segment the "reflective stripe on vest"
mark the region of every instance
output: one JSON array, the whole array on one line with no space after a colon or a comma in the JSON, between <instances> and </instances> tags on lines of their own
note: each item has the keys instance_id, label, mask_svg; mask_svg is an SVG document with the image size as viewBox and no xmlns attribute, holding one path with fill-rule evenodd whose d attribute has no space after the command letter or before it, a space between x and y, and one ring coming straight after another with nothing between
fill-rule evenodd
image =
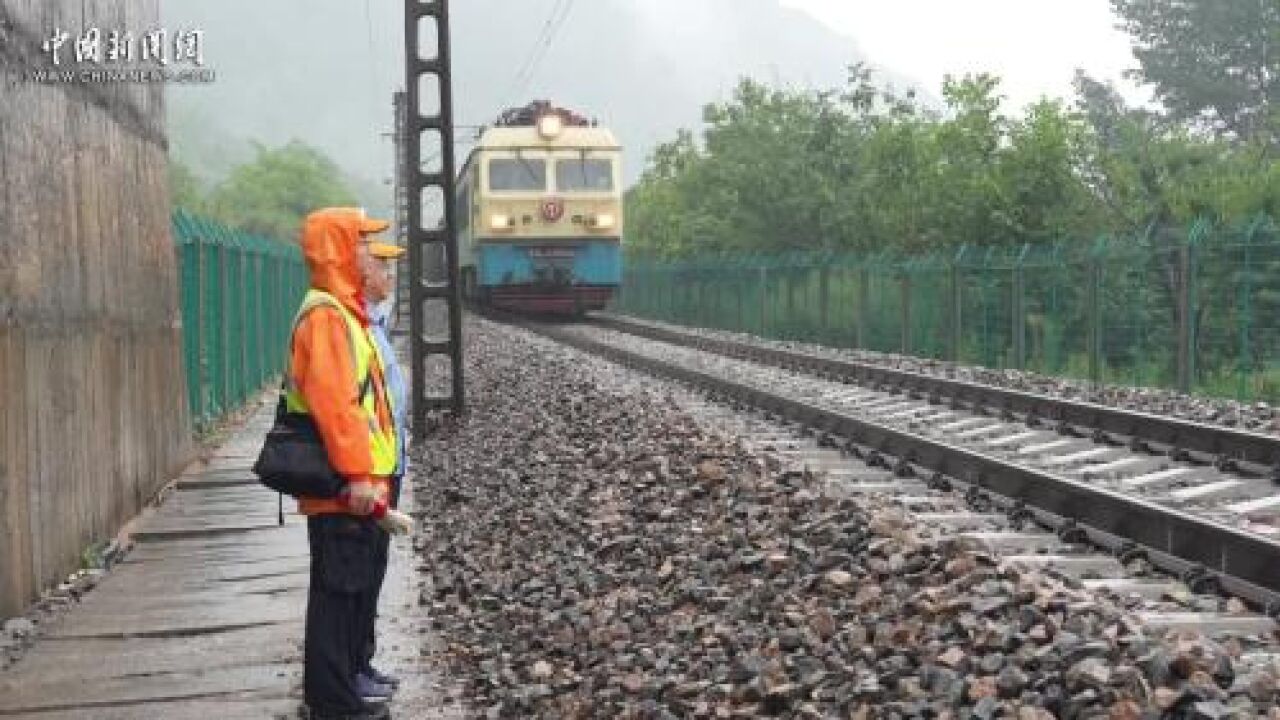
<instances>
[{"instance_id":1,"label":"reflective stripe on vest","mask_svg":"<svg viewBox=\"0 0 1280 720\"><path fill-rule=\"evenodd\" d=\"M377 413L377 394L382 393L389 417L392 413L391 401L385 388L385 366L380 353L365 327L332 294L312 288L308 291L293 323L294 332L304 316L319 305L328 305L338 310L347 327L348 342L354 364L355 376L352 380L358 401L363 409L368 429L372 464L372 475L389 476L395 472L398 461L398 441L393 423L385 428L380 426ZM304 397L296 388L291 371L286 378L286 408L290 413L309 414ZM375 367L384 381L382 389L371 388L372 373Z\"/></svg>"}]
</instances>

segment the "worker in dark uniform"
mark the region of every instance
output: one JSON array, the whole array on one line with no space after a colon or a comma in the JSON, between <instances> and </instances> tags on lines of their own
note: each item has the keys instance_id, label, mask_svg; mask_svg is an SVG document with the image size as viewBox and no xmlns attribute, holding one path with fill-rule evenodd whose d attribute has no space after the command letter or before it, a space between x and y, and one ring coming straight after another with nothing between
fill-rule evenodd
<instances>
[{"instance_id":1,"label":"worker in dark uniform","mask_svg":"<svg viewBox=\"0 0 1280 720\"><path fill-rule=\"evenodd\" d=\"M402 485L408 466L408 384L390 339L388 323L390 314L388 304L391 297L395 274L392 264L404 255L405 249L392 245L374 242L368 245L376 266L366 282L366 301L370 324L370 333L382 358L397 436L398 457L396 469L391 478L390 503L392 508L398 507ZM359 687L375 694L380 689L394 690L399 684L399 679L376 668L373 663L377 648L375 631L378 601L388 565L390 537L385 534L380 541L375 559L376 565L375 578L366 607L368 611L365 624L366 650L357 680Z\"/></svg>"}]
</instances>

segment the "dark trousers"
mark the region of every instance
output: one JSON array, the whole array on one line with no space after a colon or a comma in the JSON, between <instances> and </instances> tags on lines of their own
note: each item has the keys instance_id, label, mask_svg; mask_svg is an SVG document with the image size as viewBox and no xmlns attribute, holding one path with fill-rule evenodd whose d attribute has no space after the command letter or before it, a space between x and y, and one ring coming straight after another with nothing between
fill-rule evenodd
<instances>
[{"instance_id":1,"label":"dark trousers","mask_svg":"<svg viewBox=\"0 0 1280 720\"><path fill-rule=\"evenodd\" d=\"M375 548L373 564L374 574L373 580L368 590L364 606L365 613L362 624L364 653L358 670L367 671L371 667L376 651L376 621L378 604L388 565L389 555L390 535L385 532L379 532L379 538ZM401 477L392 477L391 481L390 498L390 506L395 509L398 505L401 482Z\"/></svg>"},{"instance_id":2,"label":"dark trousers","mask_svg":"<svg viewBox=\"0 0 1280 720\"><path fill-rule=\"evenodd\" d=\"M305 636L304 667L304 691L306 704L316 713L331 714L359 712L364 704L356 691L353 679L366 660L366 619L375 613L369 605L377 573L377 554L381 539L387 536L372 520L345 515L322 515L308 519L311 565Z\"/></svg>"}]
</instances>

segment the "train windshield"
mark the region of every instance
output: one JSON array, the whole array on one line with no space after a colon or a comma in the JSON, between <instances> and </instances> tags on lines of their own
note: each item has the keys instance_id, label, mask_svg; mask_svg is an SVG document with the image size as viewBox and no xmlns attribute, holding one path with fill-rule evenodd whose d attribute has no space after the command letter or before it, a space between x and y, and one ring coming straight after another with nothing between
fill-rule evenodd
<instances>
[{"instance_id":1,"label":"train windshield","mask_svg":"<svg viewBox=\"0 0 1280 720\"><path fill-rule=\"evenodd\" d=\"M491 159L488 164L489 189L496 192L505 191L543 191L547 189L547 169L545 160L538 159L516 158L514 159Z\"/></svg>"},{"instance_id":2,"label":"train windshield","mask_svg":"<svg viewBox=\"0 0 1280 720\"><path fill-rule=\"evenodd\" d=\"M591 159L558 160L556 164L556 172L557 190L564 191L607 192L613 190L613 166L611 160Z\"/></svg>"}]
</instances>

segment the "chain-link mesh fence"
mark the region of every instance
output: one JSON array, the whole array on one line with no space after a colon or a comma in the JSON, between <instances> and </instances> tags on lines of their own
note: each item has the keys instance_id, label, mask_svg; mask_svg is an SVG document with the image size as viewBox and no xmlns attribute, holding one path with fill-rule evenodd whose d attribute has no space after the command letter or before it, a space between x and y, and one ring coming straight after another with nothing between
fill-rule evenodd
<instances>
[{"instance_id":1,"label":"chain-link mesh fence","mask_svg":"<svg viewBox=\"0 0 1280 720\"><path fill-rule=\"evenodd\" d=\"M178 210L171 219L181 277L180 283L184 354L189 406L197 428L205 427L239 406L282 371L292 320L307 286L307 274L299 247L254 235Z\"/></svg>"},{"instance_id":2,"label":"chain-link mesh fence","mask_svg":"<svg viewBox=\"0 0 1280 720\"><path fill-rule=\"evenodd\" d=\"M1203 221L1180 230L1154 229L1133 237L1104 237L1088 243L996 248L965 247L952 253L916 256L803 253L709 257L676 262L630 257L616 307L621 312L677 323L747 332L761 336L916 355L1002 369L1023 369L1108 383L1169 388L1242 400L1280 401L1280 233L1272 219L1260 217L1243 224L1219 227Z\"/></svg>"}]
</instances>

